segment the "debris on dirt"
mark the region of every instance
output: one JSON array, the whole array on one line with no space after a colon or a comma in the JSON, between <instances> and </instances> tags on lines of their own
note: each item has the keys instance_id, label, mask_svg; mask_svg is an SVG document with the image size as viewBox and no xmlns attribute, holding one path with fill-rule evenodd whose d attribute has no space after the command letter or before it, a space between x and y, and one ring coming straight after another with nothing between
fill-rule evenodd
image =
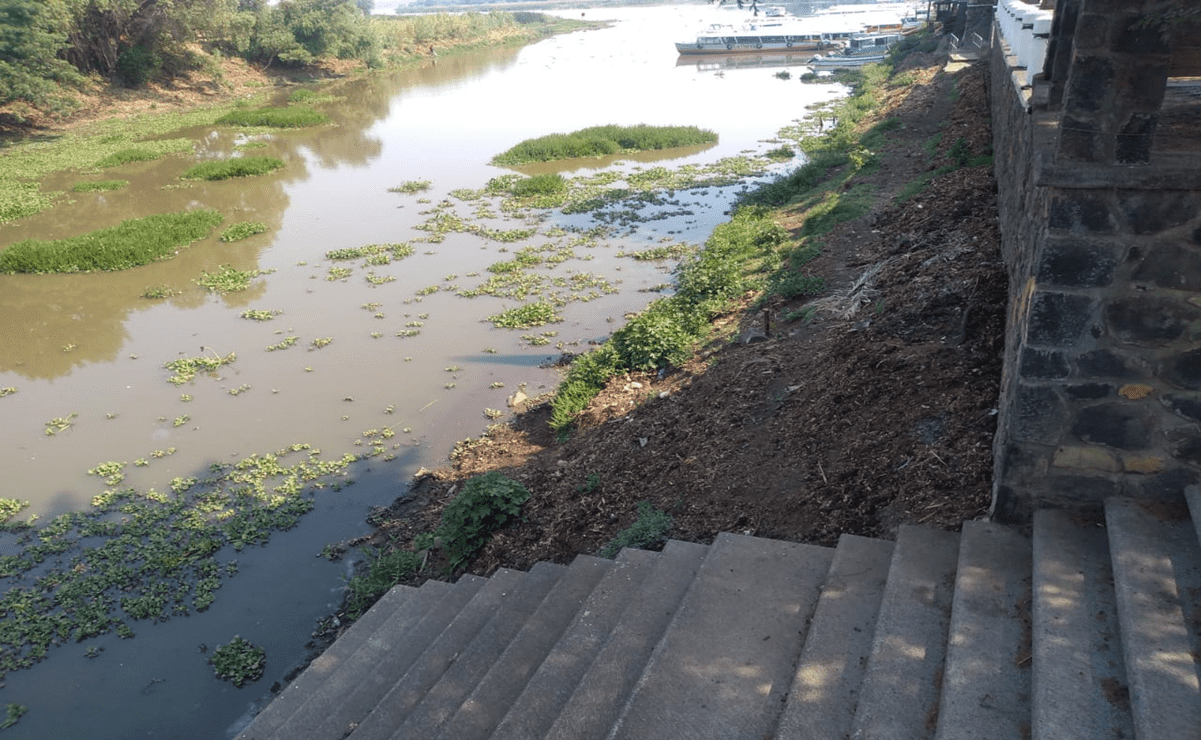
<instances>
[{"instance_id":1,"label":"debris on dirt","mask_svg":"<svg viewBox=\"0 0 1201 740\"><path fill-rule=\"evenodd\" d=\"M643 500L673 517L672 538L708 543L722 530L831 546L842 533L889 538L905 523L952 529L987 512L991 493L992 447L1003 350L1007 284L1000 254L994 184L990 165L945 167L966 153L987 156L991 145L982 65L953 70L930 58L906 65L915 83L889 92L881 117L902 117L876 172L867 176L885 204L863 218L839 225L824 241L822 255L808 266L826 278L831 288L808 321L793 319L800 304L768 303L770 334L753 343L715 341L684 366L666 375L634 374L613 379L580 418L569 440L557 443L548 427L549 406L534 399L512 424L497 426L452 454L453 467L436 471L421 484L430 506L380 523L381 536L404 539L435 527L441 510L463 479L497 469L534 492L523 508L524 522L496 533L470 566L472 572L487 574L502 566L526 569L539 560L567 562L580 553L594 553L633 521ZM762 312L725 318L724 336L738 336L738 321L764 326ZM929 178L925 188L899 203L895 196L919 178ZM788 228L799 228L798 217L785 208L777 219Z\"/></svg>"}]
</instances>

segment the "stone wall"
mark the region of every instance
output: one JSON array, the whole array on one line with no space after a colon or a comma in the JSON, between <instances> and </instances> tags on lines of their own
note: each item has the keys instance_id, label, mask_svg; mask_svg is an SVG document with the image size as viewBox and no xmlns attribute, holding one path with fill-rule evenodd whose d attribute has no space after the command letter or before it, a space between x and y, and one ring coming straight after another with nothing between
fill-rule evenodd
<instances>
[{"instance_id":1,"label":"stone wall","mask_svg":"<svg viewBox=\"0 0 1201 740\"><path fill-rule=\"evenodd\" d=\"M993 515L1004 520L1027 521L1036 507L1097 506L1112 494L1154 499L1178 496L1186 485L1201 481L1201 165L1196 153L1170 151L1170 142L1152 152L1147 144L1154 132L1156 111L1148 108L1146 90L1127 90L1139 108L1115 120L1112 102L1089 100L1089 95L1113 97L1112 85L1154 85L1154 80L1096 83L1095 69L1124 70L1121 60L1112 67L1104 52L1135 55L1139 43L1151 44L1162 63L1162 41L1144 34L1140 38L1124 37L1121 18L1104 28L1097 0L1076 0L1080 18L1100 47L1076 47L1074 54L1094 67L1093 78L1081 76L1077 85L1035 71L1014 69L1005 44L995 37L991 53L991 100L1003 248L1011 285L1006 357L996 441ZM1051 103L1054 96L1067 99L1066 105ZM1094 137L1082 150L1081 137Z\"/></svg>"}]
</instances>

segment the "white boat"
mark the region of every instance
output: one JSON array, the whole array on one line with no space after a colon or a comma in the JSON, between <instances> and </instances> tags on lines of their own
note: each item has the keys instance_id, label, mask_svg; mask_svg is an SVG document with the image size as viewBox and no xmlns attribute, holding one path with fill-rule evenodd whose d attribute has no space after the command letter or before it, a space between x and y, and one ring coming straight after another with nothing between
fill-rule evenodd
<instances>
[{"instance_id":1,"label":"white boat","mask_svg":"<svg viewBox=\"0 0 1201 740\"><path fill-rule=\"evenodd\" d=\"M847 41L845 46L834 52L816 55L806 64L813 68L837 68L861 66L872 63L883 61L892 45L903 39L903 33L876 33L874 34L857 34Z\"/></svg>"},{"instance_id":2,"label":"white boat","mask_svg":"<svg viewBox=\"0 0 1201 740\"><path fill-rule=\"evenodd\" d=\"M871 6L842 6L852 8L870 8L872 12L856 10L849 12L822 12L809 17L788 16L782 9L771 7L764 9L762 16L751 19L740 25L716 23L699 32L694 40L674 43L680 55L760 53L770 51L790 53L812 51L833 52L842 48L855 36L871 25L877 30L884 28L900 30L902 17L909 9L905 6L887 6L887 11Z\"/></svg>"}]
</instances>

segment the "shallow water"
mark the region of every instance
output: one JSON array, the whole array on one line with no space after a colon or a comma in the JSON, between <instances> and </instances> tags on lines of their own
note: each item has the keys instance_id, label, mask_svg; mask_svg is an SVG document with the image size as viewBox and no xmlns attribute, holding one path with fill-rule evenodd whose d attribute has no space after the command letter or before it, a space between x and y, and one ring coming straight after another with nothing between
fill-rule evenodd
<instances>
[{"instance_id":1,"label":"shallow water","mask_svg":"<svg viewBox=\"0 0 1201 740\"><path fill-rule=\"evenodd\" d=\"M240 566L207 612L158 624L134 623L137 638L121 641L111 635L85 642L104 649L99 658L84 659L84 643L61 646L36 668L8 675L0 700L30 707L9 737L218 737L232 731L246 711L301 658L315 620L336 606L349 565L314 557L323 545L364 533L367 509L393 501L418 467L440 465L453 443L485 427L484 408L505 409L505 398L523 382L531 395L553 388L556 374L537 365L562 350L580 351L654 297L641 289L667 281L670 265L633 262L616 252L672 241L702 242L723 216L738 187L676 192L672 217L639 221L550 270L552 275L592 272L618 284L619 292L563 308L564 323L522 331L497 329L481 319L518 303L493 297L461 298L451 288L471 288L487 276L485 269L525 245L564 242L551 228L595 225L590 216L550 214L527 243L505 244L457 232L434 244L416 228L443 199L464 219L477 208L447 195L509 172L486 162L524 138L607 123L696 125L718 131L719 144L680 152L542 167L577 176L602 167L678 166L771 149L776 131L805 115L807 105L840 94L836 86L810 86L775 77L781 65L678 64L672 43L726 10L695 6L588 10L589 19L614 18L611 28L556 37L522 48L488 50L333 86L341 102L321 107L335 119L331 127L258 136L267 145L247 152L281 157L288 166L265 177L189 185L175 178L198 159L229 156L247 137L207 126L177 134L195 138L197 153L107 170L102 178L131 180L124 191L78 195L38 216L0 227L0 244L83 233L139 216L194 207L217 208L227 223L171 260L114 274L0 277L0 386L18 389L0 400L0 468L5 471L4 497L27 499L42 518L85 507L106 486L85 471L103 461L129 462L127 485L164 489L175 476L198 475L210 465L303 442L319 447L329 459L354 451L365 430L392 427L395 460L372 459L355 467L353 487L322 492L300 526L236 555ZM268 649L266 677L240 690L214 679L199 646L225 643L236 633ZM331 249L411 241L415 255L370 270L395 281L372 286L362 260L334 263L323 256ZM238 360L179 388L169 384L165 361L232 352ZM226 263L238 269L269 271L244 292L210 295L193 281ZM269 232L230 245L217 240L221 228L239 221L264 221ZM409 180L430 180L431 190L411 196L387 191ZM47 189L64 189L88 177L68 173L47 180ZM167 300L141 297L154 284L182 291ZM245 309L281 311L271 322L239 318ZM45 423L73 414L72 427L50 437ZM531 346L521 336L557 331L547 346ZM480 221L493 228L514 229L526 224L501 217ZM300 338L290 350L265 351L288 335ZM348 278L327 280L333 266L353 267ZM418 336L398 337L412 322L422 322ZM151 453L170 447L178 452L157 460ZM422 297L417 291L436 285L442 290Z\"/></svg>"}]
</instances>

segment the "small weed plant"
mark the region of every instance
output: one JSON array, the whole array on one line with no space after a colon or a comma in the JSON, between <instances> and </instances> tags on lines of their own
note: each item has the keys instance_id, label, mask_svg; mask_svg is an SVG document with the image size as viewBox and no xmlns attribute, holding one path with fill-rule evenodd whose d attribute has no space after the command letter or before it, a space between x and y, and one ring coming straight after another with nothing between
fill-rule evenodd
<instances>
[{"instance_id":1,"label":"small weed plant","mask_svg":"<svg viewBox=\"0 0 1201 740\"><path fill-rule=\"evenodd\" d=\"M631 526L618 533L600 552L600 557L613 558L624 548L650 549L660 547L666 540L673 523L672 517L664 512L657 510L647 501L638 502L638 511L637 518Z\"/></svg>"},{"instance_id":2,"label":"small weed plant","mask_svg":"<svg viewBox=\"0 0 1201 740\"><path fill-rule=\"evenodd\" d=\"M494 471L470 479L459 494L444 509L441 523L435 535L441 539L452 569L458 569L465 565L476 552L485 544L489 535L519 517L521 505L530 497L529 491L520 483Z\"/></svg>"},{"instance_id":3,"label":"small weed plant","mask_svg":"<svg viewBox=\"0 0 1201 740\"><path fill-rule=\"evenodd\" d=\"M251 110L234 110L216 119L216 124L241 127L296 128L310 127L328 123L328 116L310 108L302 106L290 106L288 107L270 107Z\"/></svg>"},{"instance_id":4,"label":"small weed plant","mask_svg":"<svg viewBox=\"0 0 1201 740\"><path fill-rule=\"evenodd\" d=\"M284 166L284 162L278 158L265 156L253 156L251 157L236 157L228 159L203 162L190 168L179 176L183 179L191 179L213 181L242 177L262 175Z\"/></svg>"},{"instance_id":5,"label":"small weed plant","mask_svg":"<svg viewBox=\"0 0 1201 740\"><path fill-rule=\"evenodd\" d=\"M101 192L118 190L128 185L130 181L124 180L104 180L100 181L86 181L77 183L72 189L72 191L81 193L88 192Z\"/></svg>"}]
</instances>

